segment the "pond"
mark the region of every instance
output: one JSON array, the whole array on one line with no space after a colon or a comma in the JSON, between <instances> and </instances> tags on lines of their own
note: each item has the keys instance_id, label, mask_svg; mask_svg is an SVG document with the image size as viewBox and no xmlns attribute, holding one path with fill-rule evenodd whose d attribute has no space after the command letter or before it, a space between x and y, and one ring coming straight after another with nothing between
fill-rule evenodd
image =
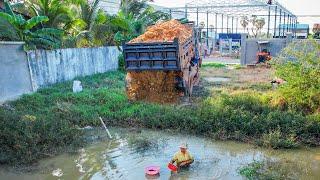
<instances>
[{"instance_id":1,"label":"pond","mask_svg":"<svg viewBox=\"0 0 320 180\"><path fill-rule=\"evenodd\" d=\"M54 157L41 160L37 165L31 167L27 167L28 171L19 169L7 168L2 167L0 170L0 179L6 179L15 180L22 179L26 180L47 179L91 179L95 180L106 179L132 179L136 180L145 179L244 179L239 174L239 168L249 163L265 159L279 160L279 163L283 162L290 163L294 166L298 164L297 168L302 170L298 177L305 179L315 179L320 176L320 149L286 150L271 150L259 148L249 144L226 141L217 141L207 138L175 133L171 131L160 131L112 128L110 133L114 136L112 140L107 139L104 131L98 129L88 130L88 140L93 141L87 147L79 149L77 153L67 153ZM178 151L178 147L181 142L187 142L189 146L189 151L195 156L195 161L189 169L182 171L177 174L173 174L167 169L167 165L174 153ZM144 176L144 168L149 165L157 165L161 167L160 176L152 178ZM290 171L295 171L295 169L287 169Z\"/></svg>"}]
</instances>

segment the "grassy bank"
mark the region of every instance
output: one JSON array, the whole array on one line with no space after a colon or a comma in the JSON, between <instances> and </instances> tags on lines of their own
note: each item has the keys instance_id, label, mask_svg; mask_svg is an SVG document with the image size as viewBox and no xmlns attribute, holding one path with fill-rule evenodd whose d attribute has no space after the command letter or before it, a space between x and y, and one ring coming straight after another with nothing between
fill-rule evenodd
<instances>
[{"instance_id":1,"label":"grassy bank","mask_svg":"<svg viewBox=\"0 0 320 180\"><path fill-rule=\"evenodd\" d=\"M126 97L124 86L124 72L116 71L84 78L80 78L84 87L84 91L79 93L72 93L72 82L61 83L48 88L42 89L31 95L26 95L18 100L0 107L0 163L4 164L11 163L28 163L51 154L59 153L65 147L73 146L77 147L82 144L82 132L77 128L87 126L100 126L99 115L103 118L108 125L127 127L142 127L158 129L171 129L193 133L223 140L228 139L254 143L267 147L278 148L292 148L301 145L319 145L320 125L319 115L307 116L295 111L290 111L276 105L270 105L270 94L260 91L261 87L248 89L228 86L218 88L213 85L202 83L205 96L199 97L199 101L191 106L169 105L163 105L140 102L129 102Z\"/></svg>"},{"instance_id":2,"label":"grassy bank","mask_svg":"<svg viewBox=\"0 0 320 180\"><path fill-rule=\"evenodd\" d=\"M302 168L299 164L291 161L285 160L286 161L272 160L263 160L261 161L255 161L242 167L239 169L239 173L247 179L249 180L264 179L268 179L272 180L275 179L279 180L294 179L300 179L302 174L307 174L306 170Z\"/></svg>"}]
</instances>

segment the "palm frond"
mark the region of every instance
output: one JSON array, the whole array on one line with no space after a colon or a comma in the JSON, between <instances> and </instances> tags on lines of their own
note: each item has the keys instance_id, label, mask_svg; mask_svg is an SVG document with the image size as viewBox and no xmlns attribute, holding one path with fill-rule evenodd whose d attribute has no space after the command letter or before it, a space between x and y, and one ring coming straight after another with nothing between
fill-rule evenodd
<instances>
[{"instance_id":1,"label":"palm frond","mask_svg":"<svg viewBox=\"0 0 320 180\"><path fill-rule=\"evenodd\" d=\"M91 7L89 8L91 8L89 12L90 12L89 17L87 24L89 25L88 29L91 30L93 26L97 15L98 9L98 5L100 1L101 0L94 0L94 1Z\"/></svg>"},{"instance_id":2,"label":"palm frond","mask_svg":"<svg viewBox=\"0 0 320 180\"><path fill-rule=\"evenodd\" d=\"M26 21L25 25L25 29L30 29L39 24L40 23L46 22L50 20L49 19L47 16L36 16L34 17L33 17L30 19Z\"/></svg>"},{"instance_id":3,"label":"palm frond","mask_svg":"<svg viewBox=\"0 0 320 180\"><path fill-rule=\"evenodd\" d=\"M50 35L56 37L61 37L63 35L63 31L58 29L50 28L43 28L38 30L37 30L33 33L40 35Z\"/></svg>"},{"instance_id":4,"label":"palm frond","mask_svg":"<svg viewBox=\"0 0 320 180\"><path fill-rule=\"evenodd\" d=\"M5 12L6 13L12 16L14 16L14 13L11 6L7 0L4 0Z\"/></svg>"},{"instance_id":5,"label":"palm frond","mask_svg":"<svg viewBox=\"0 0 320 180\"><path fill-rule=\"evenodd\" d=\"M83 21L83 19L78 18L76 19L75 19L67 23L63 28L63 29L67 31L71 29L77 29L78 32L78 29L84 29L87 25L85 21Z\"/></svg>"},{"instance_id":6,"label":"palm frond","mask_svg":"<svg viewBox=\"0 0 320 180\"><path fill-rule=\"evenodd\" d=\"M14 16L11 15L7 13L0 12L0 19L2 19L7 21L12 24L16 21L15 20Z\"/></svg>"},{"instance_id":7,"label":"palm frond","mask_svg":"<svg viewBox=\"0 0 320 180\"><path fill-rule=\"evenodd\" d=\"M26 21L23 16L19 14L20 15L16 15L14 16L15 18L15 24L18 26L24 26L26 22Z\"/></svg>"}]
</instances>

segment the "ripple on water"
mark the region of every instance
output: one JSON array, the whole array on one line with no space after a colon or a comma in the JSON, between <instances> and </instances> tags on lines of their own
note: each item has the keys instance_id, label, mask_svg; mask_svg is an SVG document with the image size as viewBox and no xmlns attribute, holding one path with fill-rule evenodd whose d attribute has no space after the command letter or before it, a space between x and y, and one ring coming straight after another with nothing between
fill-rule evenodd
<instances>
[{"instance_id":1,"label":"ripple on water","mask_svg":"<svg viewBox=\"0 0 320 180\"><path fill-rule=\"evenodd\" d=\"M160 176L155 179L242 179L238 173L239 168L249 163L265 159L280 160L285 161L289 168L295 167L294 163L298 164L299 169L303 169L308 173L299 176L309 179L315 179L315 177L320 177L320 149L281 151L272 151L256 148L251 145L241 143L213 141L210 139L182 134L176 134L167 132L144 130L138 133L123 129L110 129L115 138L112 140L104 140L98 143L94 143L82 149L77 153L65 154L40 161L38 168L29 173L18 173L20 171L0 169L0 179L8 179L12 180L21 179L29 180L38 179L91 179L95 180L106 179L146 179L144 172L145 166L154 165L160 166ZM195 161L189 168L182 171L177 174L172 174L167 168L167 164L175 152L178 151L178 146L181 141L186 141L189 145L189 151L195 156Z\"/></svg>"}]
</instances>

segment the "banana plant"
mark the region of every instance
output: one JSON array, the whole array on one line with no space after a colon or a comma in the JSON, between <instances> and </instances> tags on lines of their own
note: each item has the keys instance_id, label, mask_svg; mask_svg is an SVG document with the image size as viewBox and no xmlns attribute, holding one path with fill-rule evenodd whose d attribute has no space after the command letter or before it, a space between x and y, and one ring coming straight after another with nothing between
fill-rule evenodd
<instances>
[{"instance_id":1,"label":"banana plant","mask_svg":"<svg viewBox=\"0 0 320 180\"><path fill-rule=\"evenodd\" d=\"M5 1L5 12L0 12L0 39L4 40L15 41L25 41L26 44L25 49L46 48L44 49L59 48L60 46L60 41L63 31L57 29L51 28L39 28L41 23L49 22L49 18L46 16L37 16L30 18L32 19L27 20L20 14L15 14L12 9L12 8L8 2L9 1Z\"/></svg>"}]
</instances>

